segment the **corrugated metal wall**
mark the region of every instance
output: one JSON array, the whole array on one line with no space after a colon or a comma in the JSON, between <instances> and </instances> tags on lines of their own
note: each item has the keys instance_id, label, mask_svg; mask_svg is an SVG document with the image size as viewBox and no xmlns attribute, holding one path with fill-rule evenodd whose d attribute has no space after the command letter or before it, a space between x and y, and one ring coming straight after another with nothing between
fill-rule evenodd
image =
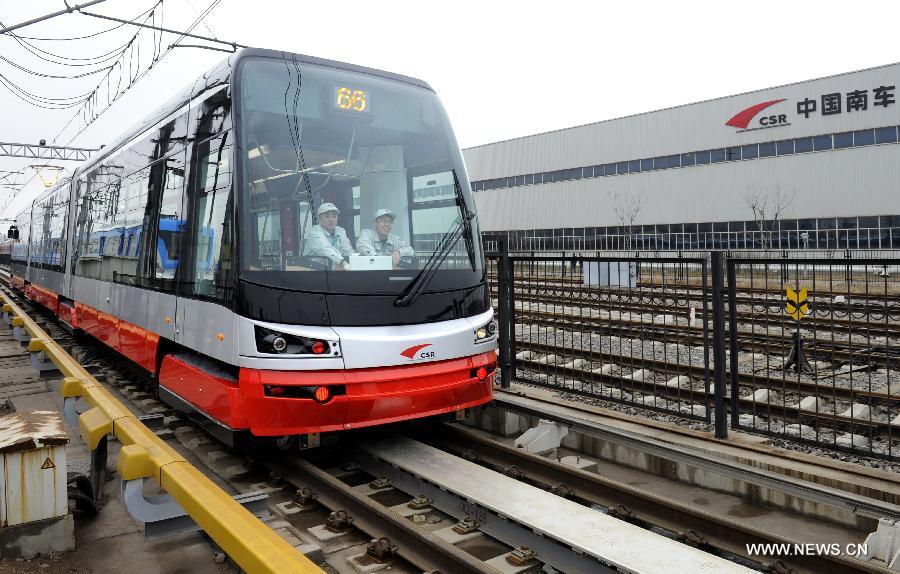
<instances>
[{"instance_id":1,"label":"corrugated metal wall","mask_svg":"<svg viewBox=\"0 0 900 574\"><path fill-rule=\"evenodd\" d=\"M643 205L635 224L744 220L752 219L744 198L750 189L780 190L795 197L786 217L796 218L900 214L900 143L853 148L518 187L480 191L475 194L483 231L619 225L610 205L616 195L641 198ZM486 145L464 150L469 177L472 181L815 135L900 124L900 91L893 89L894 104L875 106L874 89L883 86L900 86L900 64L888 66L724 98ZM790 125L766 129L741 130L725 124L732 116L751 105L784 98L758 115L784 114ZM842 105L840 114L822 115L822 95L840 93ZM868 109L847 111L847 93L865 89ZM816 100L817 110L806 118L796 110L799 101ZM752 122L747 128L762 127Z\"/></svg>"},{"instance_id":2,"label":"corrugated metal wall","mask_svg":"<svg viewBox=\"0 0 900 574\"><path fill-rule=\"evenodd\" d=\"M613 210L617 195L640 195L642 206L634 224L645 224L745 220L754 219L744 197L753 189L777 190L794 198L782 218L858 216L900 213L900 144L892 144L716 164L642 173L482 191L475 194L482 231L609 226L622 225Z\"/></svg>"}]
</instances>

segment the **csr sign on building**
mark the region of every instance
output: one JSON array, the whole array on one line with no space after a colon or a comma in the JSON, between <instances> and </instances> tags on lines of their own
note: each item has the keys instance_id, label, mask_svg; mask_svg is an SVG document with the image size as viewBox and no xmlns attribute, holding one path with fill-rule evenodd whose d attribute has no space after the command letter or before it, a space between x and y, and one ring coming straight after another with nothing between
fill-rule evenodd
<instances>
[{"instance_id":1,"label":"csr sign on building","mask_svg":"<svg viewBox=\"0 0 900 574\"><path fill-rule=\"evenodd\" d=\"M895 104L895 85L881 85L873 88L862 88L844 92L836 92L821 94L815 97L809 96L799 99L785 111L784 98L758 103L739 112L726 122L726 125L737 128L741 131L747 131L788 126L794 121L809 120L812 115L831 116L842 114L864 113L870 109L880 107L886 108Z\"/></svg>"}]
</instances>

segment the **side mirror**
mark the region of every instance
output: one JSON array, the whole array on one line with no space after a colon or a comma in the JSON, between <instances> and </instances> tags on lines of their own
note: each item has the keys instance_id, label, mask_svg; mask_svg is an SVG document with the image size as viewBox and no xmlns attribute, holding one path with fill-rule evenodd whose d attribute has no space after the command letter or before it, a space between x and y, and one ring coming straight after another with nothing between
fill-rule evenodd
<instances>
[{"instance_id":1,"label":"side mirror","mask_svg":"<svg viewBox=\"0 0 900 574\"><path fill-rule=\"evenodd\" d=\"M14 231L12 227L11 226L8 230L7 234L7 238L12 239L14 238Z\"/></svg>"}]
</instances>

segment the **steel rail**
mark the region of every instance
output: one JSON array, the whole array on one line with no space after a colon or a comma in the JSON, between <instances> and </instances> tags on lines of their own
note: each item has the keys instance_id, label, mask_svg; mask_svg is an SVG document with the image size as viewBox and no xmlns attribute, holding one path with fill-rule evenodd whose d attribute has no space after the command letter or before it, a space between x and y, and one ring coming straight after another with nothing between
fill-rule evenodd
<instances>
[{"instance_id":1,"label":"steel rail","mask_svg":"<svg viewBox=\"0 0 900 574\"><path fill-rule=\"evenodd\" d=\"M263 462L298 489L307 486L316 492L318 502L333 510L344 509L352 515L354 525L370 535L377 533L389 538L398 545L398 555L425 571L438 571L449 574L475 573L480 574L499 574L496 570L470 554L452 545L374 500L309 462L296 457L290 460L279 459L275 460L268 459Z\"/></svg>"},{"instance_id":2,"label":"steel rail","mask_svg":"<svg viewBox=\"0 0 900 574\"><path fill-rule=\"evenodd\" d=\"M3 313L11 315L11 327L25 330L31 336L27 350L32 353L42 353L52 361L63 376L62 392L64 397L80 397L92 407L79 416L79 432L90 450L95 450L107 434L114 434L123 445L117 460L117 467L123 480L153 477L210 537L243 569L252 574L274 574L288 572L302 574L323 572L318 567L190 464L176 451L158 437L18 306L8 294L0 293Z\"/></svg>"},{"instance_id":3,"label":"steel rail","mask_svg":"<svg viewBox=\"0 0 900 574\"><path fill-rule=\"evenodd\" d=\"M500 474L418 440L404 436L359 444L360 455L353 459L368 473L390 479L394 487L410 496L426 495L433 507L458 519L467 518L476 523L479 531L510 546L534 550L534 559L561 571L575 573L624 572L669 572L673 568L680 572L714 571L719 572L750 572L747 568L689 546L679 544L671 539L566 499L558 494L519 485L516 478ZM668 558L660 561L653 552L661 553Z\"/></svg>"},{"instance_id":4,"label":"steel rail","mask_svg":"<svg viewBox=\"0 0 900 574\"><path fill-rule=\"evenodd\" d=\"M705 344L701 328L683 325L658 323L636 320L617 320L591 316L516 309L517 324L537 324L559 328L579 329L585 326L590 332L605 335L644 339L670 343L686 343L701 346ZM887 354L868 344L851 341L839 341L826 339L813 341L805 350L808 356L832 362L841 361L848 363L864 363L893 368L900 364L900 355ZM794 343L789 335L782 335L741 331L737 336L740 350L758 352L789 351Z\"/></svg>"},{"instance_id":5,"label":"steel rail","mask_svg":"<svg viewBox=\"0 0 900 574\"><path fill-rule=\"evenodd\" d=\"M562 484L574 490L573 498L612 508L622 506L639 520L678 533L682 539L689 539L691 530L700 535L709 545L760 563L759 557L747 556L747 544L768 543L795 545L803 542L755 527L742 520L736 520L597 474L582 471L547 458L499 443L460 425L443 425L440 429L440 438L433 446L502 472L514 466L522 472L522 479L530 483L537 482L546 489ZM778 557L784 564L813 573L840 571L844 572L883 573L890 572L887 568L841 556L810 555Z\"/></svg>"},{"instance_id":6,"label":"steel rail","mask_svg":"<svg viewBox=\"0 0 900 574\"><path fill-rule=\"evenodd\" d=\"M627 295L637 293L664 293L668 290L673 290L672 293L684 298L698 299L702 297L702 286L698 284L638 282L635 287L630 289L598 286L590 286L590 290L595 293L622 294ZM580 277L572 278L557 278L546 276L532 276L517 275L513 281L517 285L527 288L533 285L552 288L577 290L584 287L584 279ZM873 292L833 291L820 289L808 291L808 297L826 300L831 299L838 295L852 298L858 298L864 300L874 299L879 301L896 302L900 301L900 292L877 293ZM748 300L753 299L752 294L769 295L780 297L784 295L784 290L762 287L744 287L738 286L736 290L740 293L751 293L738 298ZM489 273L488 278L492 285L497 284L497 276Z\"/></svg>"},{"instance_id":7,"label":"steel rail","mask_svg":"<svg viewBox=\"0 0 900 574\"><path fill-rule=\"evenodd\" d=\"M636 295L615 299L607 299L596 297L587 298L570 295L546 295L547 289L522 292L516 291L515 300L550 305L569 306L579 308L626 311L641 313L660 313L684 317L690 306L684 305L650 302L654 299L659 300L681 298L647 292L642 295ZM815 307L809 316L803 317L803 328L809 330L830 331L852 333L861 330L872 335L900 337L900 322L885 322L880 318L869 321L861 319L816 315ZM783 300L758 301L743 303L752 307L765 306L765 313L738 310L738 316L742 322L769 326L773 325L793 328L796 324L785 317ZM880 315L891 314L893 319L900 319L900 306L896 310L874 309L869 306L862 310L838 311L836 313L857 314L864 312ZM703 320L702 299L697 299L697 306L695 310L699 320Z\"/></svg>"},{"instance_id":8,"label":"steel rail","mask_svg":"<svg viewBox=\"0 0 900 574\"><path fill-rule=\"evenodd\" d=\"M579 358L596 362L613 363L630 367L645 368L652 371L692 376L701 379L705 378L706 368L703 364L693 365L639 357L631 357L575 348L522 341L517 341L516 345L518 350L531 350L547 354L561 355L575 359ZM815 383L782 379L752 374L740 373L737 384L758 388L766 388L781 392L813 395L829 398L837 398L851 402L868 402L891 405L900 402L900 397L872 391L866 391L841 387L823 387ZM537 372L545 372L549 369L564 369L558 365L540 364L544 367ZM572 369L573 374L602 376L586 371ZM726 373L726 379L730 381L730 374ZM522 359L517 359L516 364L521 363ZM661 386L650 383L654 387Z\"/></svg>"},{"instance_id":9,"label":"steel rail","mask_svg":"<svg viewBox=\"0 0 900 574\"><path fill-rule=\"evenodd\" d=\"M774 416L794 421L813 420L822 421L831 428L851 427L858 431L863 429L867 432L888 435L896 432L895 426L887 422L873 421L817 411L805 410L799 407L771 402L761 402L740 396L739 403L748 414L770 417ZM602 375L562 366L554 365L553 369L559 373L591 383L598 382L618 389L655 395L662 395L670 402L681 403L688 402L709 407L713 406L715 398L713 394L698 390L647 383L613 375ZM520 375L520 380L543 387L608 401L675 415L685 418L704 419L699 415L691 415L653 404L647 404L637 400L627 401L590 392L583 389L562 386L532 380ZM536 372L546 374L546 364L519 360L516 363L522 363ZM732 398L729 391L723 394L727 404Z\"/></svg>"}]
</instances>

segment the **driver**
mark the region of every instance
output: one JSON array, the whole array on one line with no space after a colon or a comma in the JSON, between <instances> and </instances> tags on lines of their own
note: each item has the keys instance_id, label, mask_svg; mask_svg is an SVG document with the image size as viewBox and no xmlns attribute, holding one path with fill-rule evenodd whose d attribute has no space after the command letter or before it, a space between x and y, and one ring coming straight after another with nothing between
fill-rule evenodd
<instances>
[{"instance_id":1,"label":"driver","mask_svg":"<svg viewBox=\"0 0 900 574\"><path fill-rule=\"evenodd\" d=\"M394 269L398 268L400 256L414 256L414 250L409 244L396 234L391 233L395 218L394 212L389 209L383 208L376 211L373 221L373 227L362 230L357 242L357 249L361 255L391 255Z\"/></svg>"},{"instance_id":2,"label":"driver","mask_svg":"<svg viewBox=\"0 0 900 574\"><path fill-rule=\"evenodd\" d=\"M337 224L340 211L333 203L323 203L317 210L318 223L310 231L303 248L303 256L311 256L326 257L332 261L334 270L348 270L348 257L353 254L353 248L344 229Z\"/></svg>"}]
</instances>

